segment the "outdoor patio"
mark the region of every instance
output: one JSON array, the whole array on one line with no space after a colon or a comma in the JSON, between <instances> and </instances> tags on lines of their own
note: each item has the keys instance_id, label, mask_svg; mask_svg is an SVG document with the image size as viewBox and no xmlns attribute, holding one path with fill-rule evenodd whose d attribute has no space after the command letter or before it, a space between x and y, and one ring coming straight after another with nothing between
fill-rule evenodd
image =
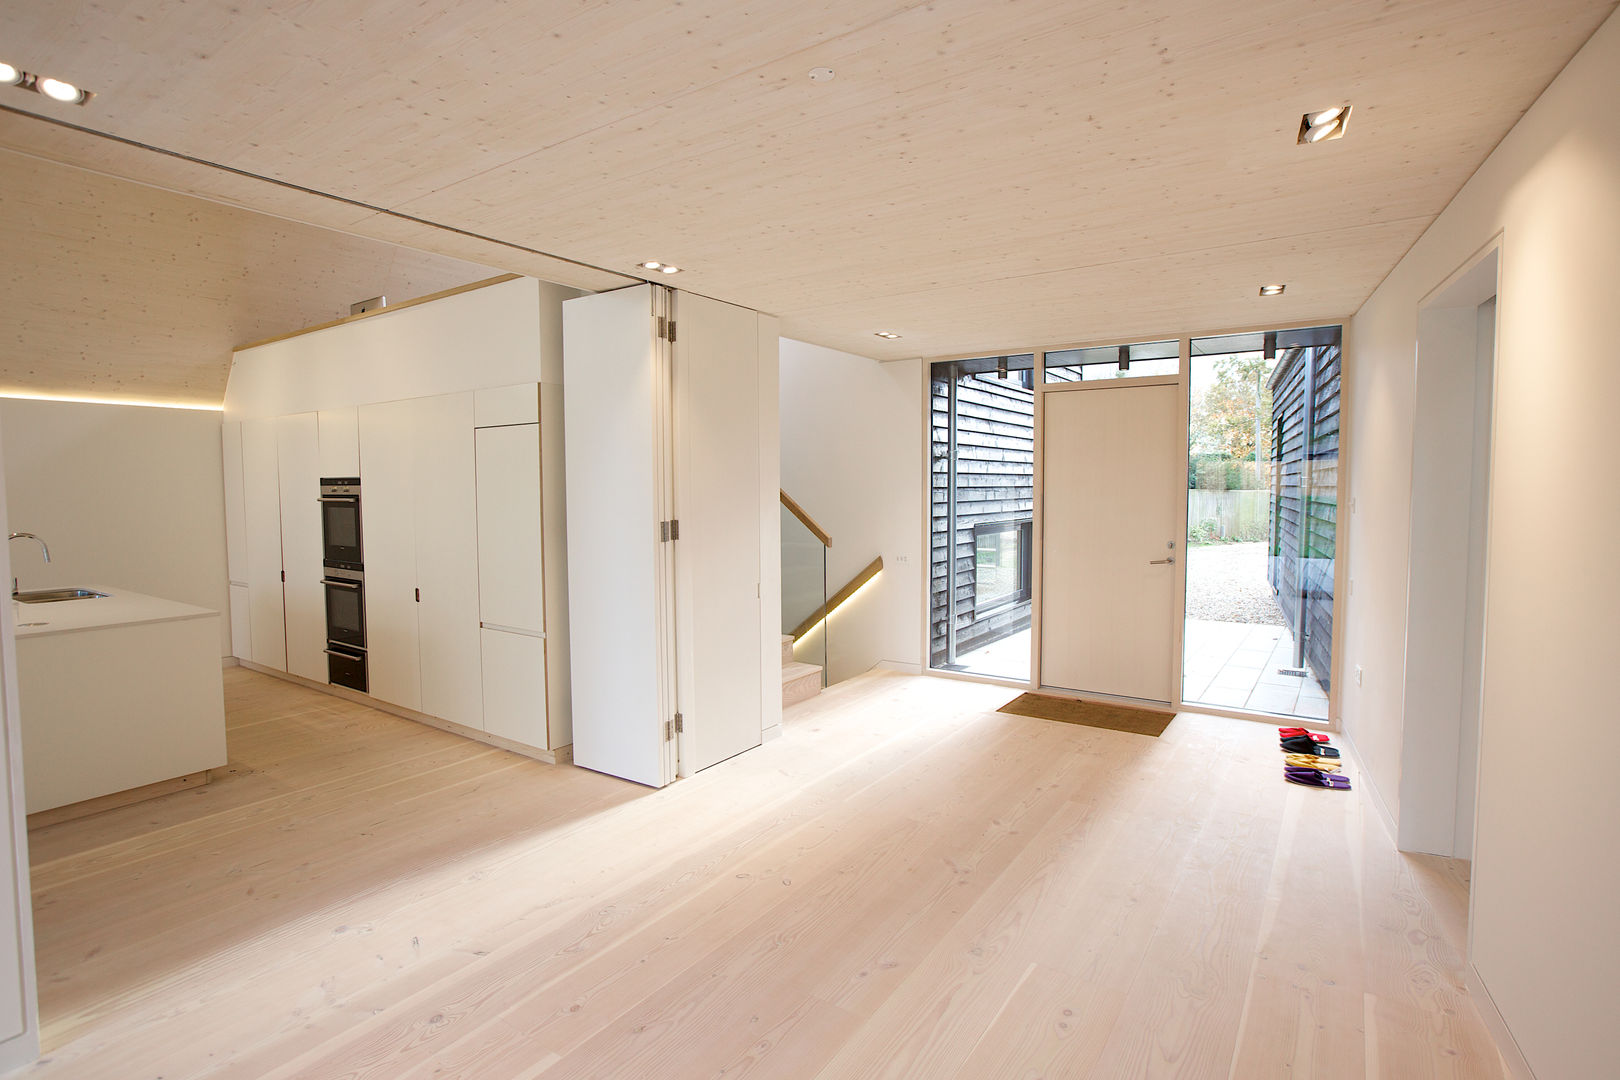
<instances>
[{"instance_id":1,"label":"outdoor patio","mask_svg":"<svg viewBox=\"0 0 1620 1080\"><path fill-rule=\"evenodd\" d=\"M1294 665L1294 642L1286 626L1236 623L1189 619L1186 625L1182 698L1187 703L1256 711L1324 721L1328 718L1328 699L1313 677L1281 675L1278 670Z\"/></svg>"}]
</instances>

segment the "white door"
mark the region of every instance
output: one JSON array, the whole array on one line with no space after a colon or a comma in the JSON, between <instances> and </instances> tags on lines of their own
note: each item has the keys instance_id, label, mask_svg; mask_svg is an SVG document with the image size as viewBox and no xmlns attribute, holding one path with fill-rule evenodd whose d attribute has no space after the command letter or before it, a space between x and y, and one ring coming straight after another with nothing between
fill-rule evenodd
<instances>
[{"instance_id":1,"label":"white door","mask_svg":"<svg viewBox=\"0 0 1620 1080\"><path fill-rule=\"evenodd\" d=\"M760 499L759 480L758 313L750 310L681 292L677 299L678 334L675 349L675 515L681 530L675 549L678 671L684 730L680 744L680 772L688 775L761 744Z\"/></svg>"},{"instance_id":2,"label":"white door","mask_svg":"<svg viewBox=\"0 0 1620 1080\"><path fill-rule=\"evenodd\" d=\"M404 400L359 407L359 446L361 457L362 494L361 499L365 562L365 589L369 692L377 698L406 708L421 709L415 527L416 511L414 473L416 465L413 403Z\"/></svg>"},{"instance_id":3,"label":"white door","mask_svg":"<svg viewBox=\"0 0 1620 1080\"><path fill-rule=\"evenodd\" d=\"M541 632L545 629L545 600L543 580L540 431L536 422L516 425L481 428L475 434L479 585L479 618L484 625L499 629Z\"/></svg>"},{"instance_id":4,"label":"white door","mask_svg":"<svg viewBox=\"0 0 1620 1080\"><path fill-rule=\"evenodd\" d=\"M245 528L251 661L276 670L286 670L286 659L282 579L279 471L276 419L255 419L242 422L243 519Z\"/></svg>"},{"instance_id":5,"label":"white door","mask_svg":"<svg viewBox=\"0 0 1620 1080\"><path fill-rule=\"evenodd\" d=\"M321 510L319 500L320 465L316 414L312 412L277 418L282 566L285 573L284 592L287 672L322 683L327 683L325 590L321 583L324 572Z\"/></svg>"},{"instance_id":6,"label":"white door","mask_svg":"<svg viewBox=\"0 0 1620 1080\"><path fill-rule=\"evenodd\" d=\"M480 671L478 530L474 446L474 399L471 391L410 400L415 463L415 533L421 699L420 712L470 727L482 728L482 681ZM370 531L366 532L368 586L371 566ZM369 478L363 487L362 505L368 505Z\"/></svg>"},{"instance_id":7,"label":"white door","mask_svg":"<svg viewBox=\"0 0 1620 1080\"><path fill-rule=\"evenodd\" d=\"M548 748L546 685L545 596L543 583L540 430L536 422L479 428L475 434L478 522L479 614L481 624L484 730L532 746ZM533 386L526 388L528 398L536 397Z\"/></svg>"},{"instance_id":8,"label":"white door","mask_svg":"<svg viewBox=\"0 0 1620 1080\"><path fill-rule=\"evenodd\" d=\"M668 518L668 353L655 335L654 304L663 304L664 291L645 285L564 301L565 418L568 576L574 761L581 766L659 788L674 778L672 744L664 738L665 723L674 716L668 544L661 542L659 523Z\"/></svg>"},{"instance_id":9,"label":"white door","mask_svg":"<svg viewBox=\"0 0 1620 1080\"><path fill-rule=\"evenodd\" d=\"M1185 490L1185 447L1181 440L1178 389L1174 384L1086 389L1045 393L1041 637L1041 683L1045 686L1167 703L1171 700L1175 605L1176 563L1183 554L1178 539L1178 498Z\"/></svg>"}]
</instances>

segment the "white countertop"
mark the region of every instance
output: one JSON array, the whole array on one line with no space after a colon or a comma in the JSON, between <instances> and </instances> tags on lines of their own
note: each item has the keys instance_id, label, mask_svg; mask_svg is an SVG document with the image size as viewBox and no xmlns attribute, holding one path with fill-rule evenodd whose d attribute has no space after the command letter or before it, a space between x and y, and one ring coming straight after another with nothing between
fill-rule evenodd
<instances>
[{"instance_id":1,"label":"white countertop","mask_svg":"<svg viewBox=\"0 0 1620 1080\"><path fill-rule=\"evenodd\" d=\"M104 597L41 603L12 602L17 639L21 641L30 638L106 628L218 616L216 611L121 589L91 584L82 587L109 594Z\"/></svg>"}]
</instances>

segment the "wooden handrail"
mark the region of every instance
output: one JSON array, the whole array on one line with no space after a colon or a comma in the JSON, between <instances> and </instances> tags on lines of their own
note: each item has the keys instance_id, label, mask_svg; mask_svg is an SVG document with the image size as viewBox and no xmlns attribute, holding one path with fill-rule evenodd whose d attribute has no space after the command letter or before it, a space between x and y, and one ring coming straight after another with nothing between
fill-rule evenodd
<instances>
[{"instance_id":1,"label":"wooden handrail","mask_svg":"<svg viewBox=\"0 0 1620 1080\"><path fill-rule=\"evenodd\" d=\"M780 501L811 533L817 537L824 546L830 547L832 542L829 535L817 524L810 517L805 510L790 497L786 492L779 489Z\"/></svg>"},{"instance_id":2,"label":"wooden handrail","mask_svg":"<svg viewBox=\"0 0 1620 1080\"><path fill-rule=\"evenodd\" d=\"M792 631L792 638L796 642L831 614L884 568L881 554Z\"/></svg>"}]
</instances>

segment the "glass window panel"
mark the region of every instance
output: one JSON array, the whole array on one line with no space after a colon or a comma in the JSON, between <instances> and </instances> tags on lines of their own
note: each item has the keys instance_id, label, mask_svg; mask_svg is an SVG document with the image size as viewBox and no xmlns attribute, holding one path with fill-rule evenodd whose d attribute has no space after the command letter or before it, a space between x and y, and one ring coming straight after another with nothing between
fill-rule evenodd
<instances>
[{"instance_id":1,"label":"glass window panel","mask_svg":"<svg viewBox=\"0 0 1620 1080\"><path fill-rule=\"evenodd\" d=\"M931 366L930 667L1024 680L1029 677L1030 595L1034 457L1034 353L1025 353L937 362Z\"/></svg>"},{"instance_id":2,"label":"glass window panel","mask_svg":"<svg viewBox=\"0 0 1620 1080\"><path fill-rule=\"evenodd\" d=\"M1123 345L1050 351L1046 353L1044 381L1051 383L1172 375L1179 373L1180 345L1179 339Z\"/></svg>"}]
</instances>

